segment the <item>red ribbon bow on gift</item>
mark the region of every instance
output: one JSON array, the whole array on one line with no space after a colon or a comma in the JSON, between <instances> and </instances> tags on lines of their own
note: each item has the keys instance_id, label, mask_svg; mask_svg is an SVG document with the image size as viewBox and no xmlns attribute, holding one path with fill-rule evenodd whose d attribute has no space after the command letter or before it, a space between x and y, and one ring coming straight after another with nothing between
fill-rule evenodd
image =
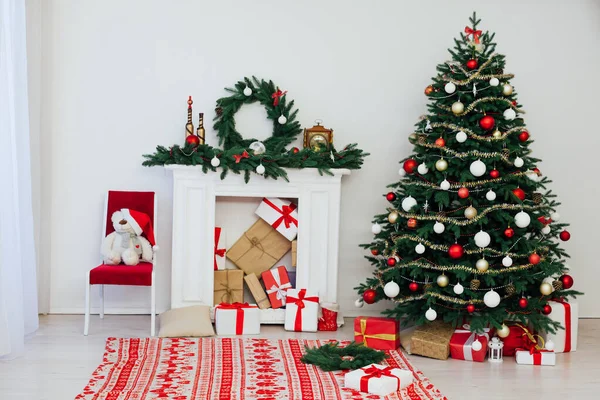
<instances>
[{"instance_id":1,"label":"red ribbon bow on gift","mask_svg":"<svg viewBox=\"0 0 600 400\"><path fill-rule=\"evenodd\" d=\"M221 303L215 308L225 310L236 310L236 335L240 335L243 334L244 318L244 309L249 308L255 308L258 306L252 306L247 303L241 303L238 302L234 303ZM215 320L217 315L215 311Z\"/></svg>"},{"instance_id":2,"label":"red ribbon bow on gift","mask_svg":"<svg viewBox=\"0 0 600 400\"><path fill-rule=\"evenodd\" d=\"M272 94L273 102L273 106L278 106L280 99L280 97L284 96L287 92L287 91L282 92L278 87L276 92Z\"/></svg>"},{"instance_id":3,"label":"red ribbon bow on gift","mask_svg":"<svg viewBox=\"0 0 600 400\"><path fill-rule=\"evenodd\" d=\"M296 305L298 309L297 309L295 318L294 331L302 331L302 311L305 307L305 301L313 302L318 303L320 297L316 296L310 297L306 297L306 289L300 289L298 292L298 297L293 297L288 294L286 303L288 307L292 304Z\"/></svg>"},{"instance_id":4,"label":"red ribbon bow on gift","mask_svg":"<svg viewBox=\"0 0 600 400\"><path fill-rule=\"evenodd\" d=\"M290 228L291 224L298 226L298 221L290 214L298 207L294 203L290 203L290 205L283 205L281 209L274 204L266 198L264 198L263 201L272 208L282 215L272 224L273 228L277 229L282 222L285 224L286 229Z\"/></svg>"},{"instance_id":5,"label":"red ribbon bow on gift","mask_svg":"<svg viewBox=\"0 0 600 400\"><path fill-rule=\"evenodd\" d=\"M218 249L218 243L220 239L221 232L221 228L215 228L215 234L214 255L214 271L218 270L217 260L217 256L221 258L225 256L226 248Z\"/></svg>"},{"instance_id":6,"label":"red ribbon bow on gift","mask_svg":"<svg viewBox=\"0 0 600 400\"><path fill-rule=\"evenodd\" d=\"M238 155L233 155L236 164L239 163L240 163L241 159L245 158L249 158L249 155L247 151L245 149L242 154Z\"/></svg>"},{"instance_id":7,"label":"red ribbon bow on gift","mask_svg":"<svg viewBox=\"0 0 600 400\"><path fill-rule=\"evenodd\" d=\"M393 377L397 379L397 388L400 387L400 378L392 374L391 372L393 368L389 366L385 368L381 369L374 366L364 368L360 369L367 374L362 376L360 382L360 392L368 392L368 383L369 379L374 378L380 378L383 376L388 376Z\"/></svg>"},{"instance_id":8,"label":"red ribbon bow on gift","mask_svg":"<svg viewBox=\"0 0 600 400\"><path fill-rule=\"evenodd\" d=\"M480 30L475 30L467 26L464 31L467 35L467 38L469 35L473 35L474 42L477 44L481 43L480 42L479 38L482 33L482 31Z\"/></svg>"}]
</instances>

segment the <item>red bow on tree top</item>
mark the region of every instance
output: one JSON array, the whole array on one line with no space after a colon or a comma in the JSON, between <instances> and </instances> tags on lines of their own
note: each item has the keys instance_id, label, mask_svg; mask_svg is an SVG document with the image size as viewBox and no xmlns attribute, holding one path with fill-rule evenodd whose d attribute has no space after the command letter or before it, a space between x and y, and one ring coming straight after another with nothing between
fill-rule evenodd
<instances>
[{"instance_id":1,"label":"red bow on tree top","mask_svg":"<svg viewBox=\"0 0 600 400\"><path fill-rule=\"evenodd\" d=\"M238 155L233 155L236 164L239 163L240 163L241 159L245 158L249 158L249 155L247 151L245 149L242 154Z\"/></svg>"},{"instance_id":2,"label":"red bow on tree top","mask_svg":"<svg viewBox=\"0 0 600 400\"><path fill-rule=\"evenodd\" d=\"M481 36L482 32L481 30L475 30L467 26L464 31L467 35L467 38L469 35L473 35L474 42L477 44L481 43L480 42L479 37Z\"/></svg>"},{"instance_id":3,"label":"red bow on tree top","mask_svg":"<svg viewBox=\"0 0 600 400\"><path fill-rule=\"evenodd\" d=\"M276 92L272 94L273 102L273 106L278 106L280 98L280 97L284 96L287 92L287 91L282 92L278 87Z\"/></svg>"}]
</instances>

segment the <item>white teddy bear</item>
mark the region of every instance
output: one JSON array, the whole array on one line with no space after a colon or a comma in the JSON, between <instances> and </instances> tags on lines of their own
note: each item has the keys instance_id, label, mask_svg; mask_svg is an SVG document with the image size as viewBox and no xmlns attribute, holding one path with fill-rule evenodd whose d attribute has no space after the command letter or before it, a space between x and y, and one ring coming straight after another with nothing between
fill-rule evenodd
<instances>
[{"instance_id":1,"label":"white teddy bear","mask_svg":"<svg viewBox=\"0 0 600 400\"><path fill-rule=\"evenodd\" d=\"M126 265L137 265L141 260L147 262L152 262L154 254L158 249L154 242L154 237L150 219L148 215L134 210L124 209L113 213L111 220L115 231L111 233L104 238L101 251L104 263L110 265L117 265L122 262ZM142 232L146 237L141 236Z\"/></svg>"}]
</instances>

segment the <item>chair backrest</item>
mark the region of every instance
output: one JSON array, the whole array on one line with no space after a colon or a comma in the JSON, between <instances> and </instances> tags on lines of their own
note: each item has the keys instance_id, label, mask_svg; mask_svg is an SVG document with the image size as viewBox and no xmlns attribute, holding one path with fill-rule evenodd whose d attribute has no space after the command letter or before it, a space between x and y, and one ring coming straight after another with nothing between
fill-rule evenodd
<instances>
[{"instance_id":1,"label":"chair backrest","mask_svg":"<svg viewBox=\"0 0 600 400\"><path fill-rule=\"evenodd\" d=\"M156 237L157 232L155 219L156 215L156 199L155 192L135 191L108 191L107 196L104 220L105 220L104 233L103 237L113 232L114 230L111 219L112 214L116 211L126 208L131 209L145 213L150 217L155 236Z\"/></svg>"}]
</instances>

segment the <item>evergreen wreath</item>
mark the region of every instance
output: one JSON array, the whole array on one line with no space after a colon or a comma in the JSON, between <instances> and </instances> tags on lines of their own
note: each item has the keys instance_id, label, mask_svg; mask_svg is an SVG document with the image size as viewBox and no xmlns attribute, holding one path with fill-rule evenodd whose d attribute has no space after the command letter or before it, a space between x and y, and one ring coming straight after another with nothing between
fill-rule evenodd
<instances>
[{"instance_id":1,"label":"evergreen wreath","mask_svg":"<svg viewBox=\"0 0 600 400\"><path fill-rule=\"evenodd\" d=\"M266 108L267 118L273 121L273 129L272 136L263 141L266 149L279 154L284 151L285 146L290 144L302 131L300 124L296 119L298 110L293 110L294 101L287 102L286 93L282 91L271 81L259 80L253 76L252 80L248 78L237 82L234 88L226 88L232 95L228 97L224 97L217 100L216 114L214 128L217 132L219 143L226 150L236 147L246 148L257 139L244 139L236 129L234 116L243 105L258 102ZM279 120L282 116L286 119L282 124Z\"/></svg>"},{"instance_id":2,"label":"evergreen wreath","mask_svg":"<svg viewBox=\"0 0 600 400\"><path fill-rule=\"evenodd\" d=\"M388 357L385 352L372 349L365 346L361 343L353 342L344 347L340 347L339 342L331 342L317 348L313 348L305 347L306 353L301 359L302 363L315 365L319 367L324 371L353 370L375 363L380 363Z\"/></svg>"}]
</instances>

